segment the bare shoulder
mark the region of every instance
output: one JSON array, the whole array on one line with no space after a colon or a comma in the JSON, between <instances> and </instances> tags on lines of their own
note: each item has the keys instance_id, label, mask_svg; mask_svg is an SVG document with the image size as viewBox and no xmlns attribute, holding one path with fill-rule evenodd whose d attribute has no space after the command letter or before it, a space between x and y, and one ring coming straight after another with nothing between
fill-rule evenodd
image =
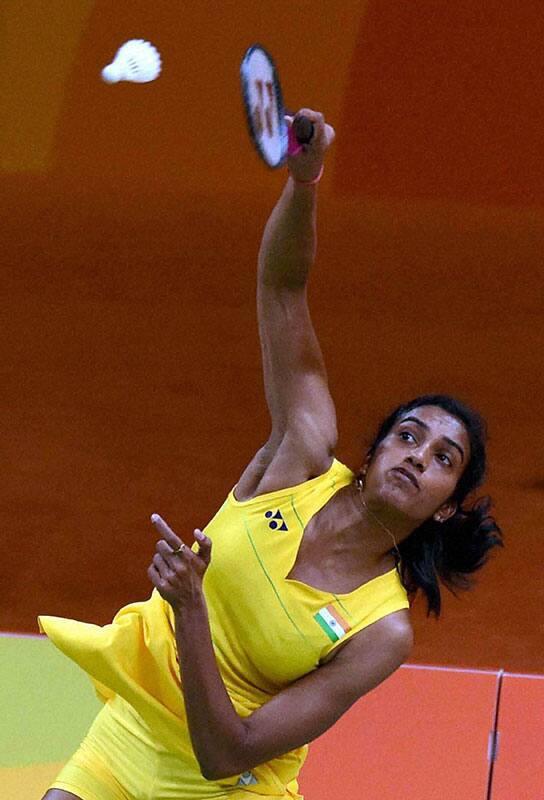
<instances>
[{"instance_id":1,"label":"bare shoulder","mask_svg":"<svg viewBox=\"0 0 544 800\"><path fill-rule=\"evenodd\" d=\"M413 647L414 635L409 612L406 608L387 615L354 635L339 651L334 660L344 663L348 662L360 664L381 663L394 669L405 661Z\"/></svg>"},{"instance_id":2,"label":"bare shoulder","mask_svg":"<svg viewBox=\"0 0 544 800\"><path fill-rule=\"evenodd\" d=\"M411 645L413 642L413 627L411 621L410 614L408 609L402 609L387 615L372 625L366 630L370 631L374 628L375 635L382 637L388 640L394 640L399 642L404 641Z\"/></svg>"},{"instance_id":3,"label":"bare shoulder","mask_svg":"<svg viewBox=\"0 0 544 800\"><path fill-rule=\"evenodd\" d=\"M360 631L339 648L337 654L316 670L316 681L322 689L326 689L332 698L336 697L340 706L347 698L350 705L392 675L407 659L413 644L413 633L408 611L404 609L390 614Z\"/></svg>"}]
</instances>

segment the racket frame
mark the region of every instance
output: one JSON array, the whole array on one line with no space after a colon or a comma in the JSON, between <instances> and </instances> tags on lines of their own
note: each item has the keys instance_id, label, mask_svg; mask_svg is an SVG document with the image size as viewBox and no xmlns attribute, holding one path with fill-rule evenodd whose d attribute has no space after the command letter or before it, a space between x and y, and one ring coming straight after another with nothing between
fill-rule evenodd
<instances>
[{"instance_id":1,"label":"racket frame","mask_svg":"<svg viewBox=\"0 0 544 800\"><path fill-rule=\"evenodd\" d=\"M261 45L257 43L247 48L241 63L240 72L243 100L250 136L259 156L267 166L273 169L283 166L286 160L288 147L288 128L284 117L285 111L283 103L283 97L278 72L274 60L268 51ZM250 82L249 67L250 58L256 50L260 50L271 66L274 100L278 118L280 142L280 157L275 163L271 163L260 144L260 139L256 129L250 102L250 91L249 86Z\"/></svg>"}]
</instances>

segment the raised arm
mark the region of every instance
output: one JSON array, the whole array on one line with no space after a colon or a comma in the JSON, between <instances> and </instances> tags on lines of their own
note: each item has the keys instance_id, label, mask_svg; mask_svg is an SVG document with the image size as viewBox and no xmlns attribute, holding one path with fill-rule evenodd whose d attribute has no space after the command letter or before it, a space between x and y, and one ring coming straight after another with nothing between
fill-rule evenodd
<instances>
[{"instance_id":1,"label":"raised arm","mask_svg":"<svg viewBox=\"0 0 544 800\"><path fill-rule=\"evenodd\" d=\"M257 305L266 398L271 417L272 428L269 440L260 454L263 482L259 491L268 491L303 481L312 475L324 471L329 465L336 442L336 415L328 387L326 371L320 347L310 317L307 301L307 281L316 253L316 226L317 184L310 183L320 172L326 151L334 138L334 130L325 123L322 115L305 108L300 112L314 121L315 131L312 142L299 154L288 159L290 177L265 227L258 259ZM242 495L250 491L255 477L254 463L239 481L238 490Z\"/></svg>"}]
</instances>

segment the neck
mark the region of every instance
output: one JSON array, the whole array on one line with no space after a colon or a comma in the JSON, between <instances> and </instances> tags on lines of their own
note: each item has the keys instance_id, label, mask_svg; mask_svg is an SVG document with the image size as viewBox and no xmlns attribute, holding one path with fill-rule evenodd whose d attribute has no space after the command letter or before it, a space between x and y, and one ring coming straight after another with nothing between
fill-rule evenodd
<instances>
[{"instance_id":1,"label":"neck","mask_svg":"<svg viewBox=\"0 0 544 800\"><path fill-rule=\"evenodd\" d=\"M364 538L368 553L378 561L393 551L396 561L400 560L401 556L398 547L398 542L402 541L412 530L404 530L404 526L383 518L385 516L379 509L373 510L369 508L364 496L364 486L361 478L357 477L352 487L352 497L356 510L364 528Z\"/></svg>"}]
</instances>

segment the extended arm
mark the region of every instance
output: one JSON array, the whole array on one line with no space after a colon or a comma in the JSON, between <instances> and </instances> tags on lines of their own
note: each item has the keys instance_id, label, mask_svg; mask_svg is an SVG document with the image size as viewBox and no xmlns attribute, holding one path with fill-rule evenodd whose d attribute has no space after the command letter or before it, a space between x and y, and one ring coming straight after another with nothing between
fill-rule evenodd
<instances>
[{"instance_id":1,"label":"extended arm","mask_svg":"<svg viewBox=\"0 0 544 800\"><path fill-rule=\"evenodd\" d=\"M335 410L328 390L326 370L321 351L310 317L307 301L307 284L309 272L315 258L316 244L316 187L297 183L290 177L266 226L260 250L257 296L259 327L262 352L265 390L271 416L274 433L296 432L312 421L321 427L322 437L329 444L335 437Z\"/></svg>"},{"instance_id":2,"label":"extended arm","mask_svg":"<svg viewBox=\"0 0 544 800\"><path fill-rule=\"evenodd\" d=\"M265 227L258 259L257 305L266 398L271 417L272 429L269 441L265 447L267 482L259 491L267 491L300 482L327 469L336 441L336 414L329 391L325 366L309 313L307 301L307 280L316 252L316 185L299 182L312 180L320 171L326 150L334 138L334 130L325 123L321 114L305 109L303 113L314 121L315 135L312 144L302 153L289 160L290 177ZM239 496L244 496L254 481L255 464L251 464L238 485Z\"/></svg>"}]
</instances>

